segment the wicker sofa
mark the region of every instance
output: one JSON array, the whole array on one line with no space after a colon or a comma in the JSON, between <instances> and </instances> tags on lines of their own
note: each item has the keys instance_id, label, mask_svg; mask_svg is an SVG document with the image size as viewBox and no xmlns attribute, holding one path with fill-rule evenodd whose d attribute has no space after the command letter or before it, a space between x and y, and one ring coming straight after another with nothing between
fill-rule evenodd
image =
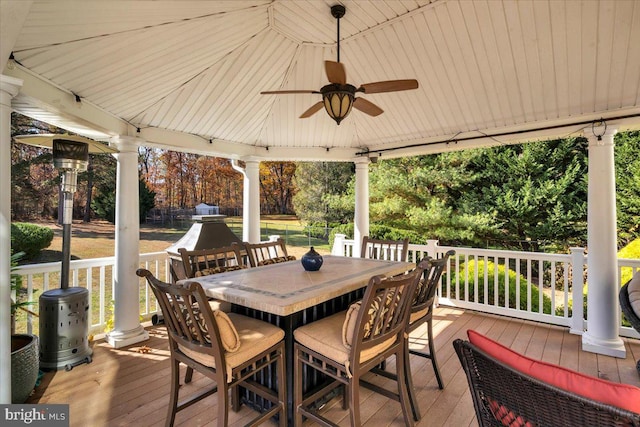
<instances>
[{"instance_id":1,"label":"wicker sofa","mask_svg":"<svg viewBox=\"0 0 640 427\"><path fill-rule=\"evenodd\" d=\"M479 425L484 426L640 426L640 388L611 382L589 376L554 365L527 358L473 331L468 331L470 341L455 340L453 344L467 377Z\"/></svg>"},{"instance_id":2,"label":"wicker sofa","mask_svg":"<svg viewBox=\"0 0 640 427\"><path fill-rule=\"evenodd\" d=\"M633 327L636 331L640 332L640 272L637 272L630 281L625 284L620 290L619 294L619 298L622 311ZM639 359L636 366L639 374L640 374L640 359Z\"/></svg>"}]
</instances>

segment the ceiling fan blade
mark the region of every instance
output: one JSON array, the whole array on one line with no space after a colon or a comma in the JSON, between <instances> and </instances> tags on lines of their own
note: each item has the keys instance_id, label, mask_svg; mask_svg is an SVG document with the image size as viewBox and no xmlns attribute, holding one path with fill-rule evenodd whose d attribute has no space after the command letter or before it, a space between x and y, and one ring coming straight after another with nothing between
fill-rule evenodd
<instances>
[{"instance_id":1,"label":"ceiling fan blade","mask_svg":"<svg viewBox=\"0 0 640 427\"><path fill-rule=\"evenodd\" d=\"M311 94L320 93L319 91L311 90L281 90L277 91L263 91L259 93L261 94Z\"/></svg>"},{"instance_id":2,"label":"ceiling fan blade","mask_svg":"<svg viewBox=\"0 0 640 427\"><path fill-rule=\"evenodd\" d=\"M408 79L406 80L395 80L376 82L372 83L362 84L358 90L367 94L387 92L400 91L415 89L419 87L417 80L413 79Z\"/></svg>"},{"instance_id":3,"label":"ceiling fan blade","mask_svg":"<svg viewBox=\"0 0 640 427\"><path fill-rule=\"evenodd\" d=\"M363 98L356 98L353 104L353 107L371 116L377 116L383 113L383 111L380 107Z\"/></svg>"},{"instance_id":4,"label":"ceiling fan blade","mask_svg":"<svg viewBox=\"0 0 640 427\"><path fill-rule=\"evenodd\" d=\"M301 118L307 118L311 116L323 108L323 104L324 105L322 101L319 101L304 112L300 117Z\"/></svg>"},{"instance_id":5,"label":"ceiling fan blade","mask_svg":"<svg viewBox=\"0 0 640 427\"><path fill-rule=\"evenodd\" d=\"M342 85L346 84L346 72L343 64L339 62L329 61L325 61L325 69L328 80L332 83L342 84Z\"/></svg>"}]
</instances>

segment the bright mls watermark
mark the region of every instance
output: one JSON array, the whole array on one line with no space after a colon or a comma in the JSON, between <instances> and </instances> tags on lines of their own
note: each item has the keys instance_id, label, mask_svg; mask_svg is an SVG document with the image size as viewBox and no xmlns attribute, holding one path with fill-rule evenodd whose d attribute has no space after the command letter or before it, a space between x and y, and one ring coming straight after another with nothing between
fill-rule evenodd
<instances>
[{"instance_id":1,"label":"bright mls watermark","mask_svg":"<svg viewBox=\"0 0 640 427\"><path fill-rule=\"evenodd\" d=\"M69 427L69 404L47 404L39 405L17 404L2 404L0 407L0 425L3 427L24 426L45 427Z\"/></svg>"}]
</instances>

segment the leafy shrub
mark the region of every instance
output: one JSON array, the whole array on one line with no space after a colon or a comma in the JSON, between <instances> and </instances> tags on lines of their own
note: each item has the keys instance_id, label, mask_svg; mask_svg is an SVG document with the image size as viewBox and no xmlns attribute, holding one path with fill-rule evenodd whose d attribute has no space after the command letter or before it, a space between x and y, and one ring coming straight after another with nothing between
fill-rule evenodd
<instances>
[{"instance_id":1,"label":"leafy shrub","mask_svg":"<svg viewBox=\"0 0 640 427\"><path fill-rule=\"evenodd\" d=\"M473 260L461 265L460 270L456 273L454 272L451 280L450 291L452 296L461 299L462 298L455 295L455 289L456 277L459 276L460 283L459 290L463 293L463 285L468 274L469 286L469 301L505 307L505 265L498 265L498 301L496 305L494 294L495 284L495 264L492 262L483 262L477 263ZM527 310L527 296L528 282L521 274L520 279L520 301L516 305L516 273L511 270L508 271L509 283L509 307L512 308L518 306L520 310ZM540 289L535 285L531 284L531 309L534 313L539 311L539 299ZM551 314L551 300L547 295L543 295L543 313L547 314ZM478 271L478 297L479 301L474 301L475 277L475 271L476 267ZM485 285L488 289L488 301L484 301ZM487 284L484 283L485 267L487 271Z\"/></svg>"},{"instance_id":2,"label":"leafy shrub","mask_svg":"<svg viewBox=\"0 0 640 427\"><path fill-rule=\"evenodd\" d=\"M618 252L618 258L633 259L640 259L640 238L636 239L623 248ZM622 267L621 272L620 283L623 285L628 282L632 278L633 274L633 269L630 267Z\"/></svg>"},{"instance_id":3,"label":"leafy shrub","mask_svg":"<svg viewBox=\"0 0 640 427\"><path fill-rule=\"evenodd\" d=\"M26 259L33 259L44 249L51 245L54 235L53 231L50 228L28 223L11 223L11 244L13 253L24 252Z\"/></svg>"}]
</instances>

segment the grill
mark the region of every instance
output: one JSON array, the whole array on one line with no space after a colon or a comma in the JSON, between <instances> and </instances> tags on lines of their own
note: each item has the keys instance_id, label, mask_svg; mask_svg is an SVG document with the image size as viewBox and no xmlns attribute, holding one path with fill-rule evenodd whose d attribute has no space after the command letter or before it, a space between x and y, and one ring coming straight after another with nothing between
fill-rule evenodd
<instances>
[{"instance_id":1,"label":"grill","mask_svg":"<svg viewBox=\"0 0 640 427\"><path fill-rule=\"evenodd\" d=\"M178 241L166 249L170 259L171 273L173 282L187 278L181 257L178 251L179 248L186 248L187 250L208 249L230 246L234 242L240 243L243 241L236 236L223 220L224 215L197 215L192 217L195 221L186 234Z\"/></svg>"},{"instance_id":2,"label":"grill","mask_svg":"<svg viewBox=\"0 0 640 427\"><path fill-rule=\"evenodd\" d=\"M166 249L170 260L170 265L171 277L173 282L187 278L181 256L178 251L179 248L186 248L187 250L210 249L228 246L235 242L242 243L242 240L236 236L223 220L226 215L195 215L191 217L195 222L184 236L175 243ZM163 318L162 314L154 314L151 319L153 324L157 324L163 322Z\"/></svg>"},{"instance_id":3,"label":"grill","mask_svg":"<svg viewBox=\"0 0 640 427\"><path fill-rule=\"evenodd\" d=\"M45 369L57 369L64 368L68 371L77 365L91 362L92 351L89 346L87 334L88 328L89 293L87 289L78 287L72 287L46 291L39 297L40 333L40 368Z\"/></svg>"}]
</instances>

